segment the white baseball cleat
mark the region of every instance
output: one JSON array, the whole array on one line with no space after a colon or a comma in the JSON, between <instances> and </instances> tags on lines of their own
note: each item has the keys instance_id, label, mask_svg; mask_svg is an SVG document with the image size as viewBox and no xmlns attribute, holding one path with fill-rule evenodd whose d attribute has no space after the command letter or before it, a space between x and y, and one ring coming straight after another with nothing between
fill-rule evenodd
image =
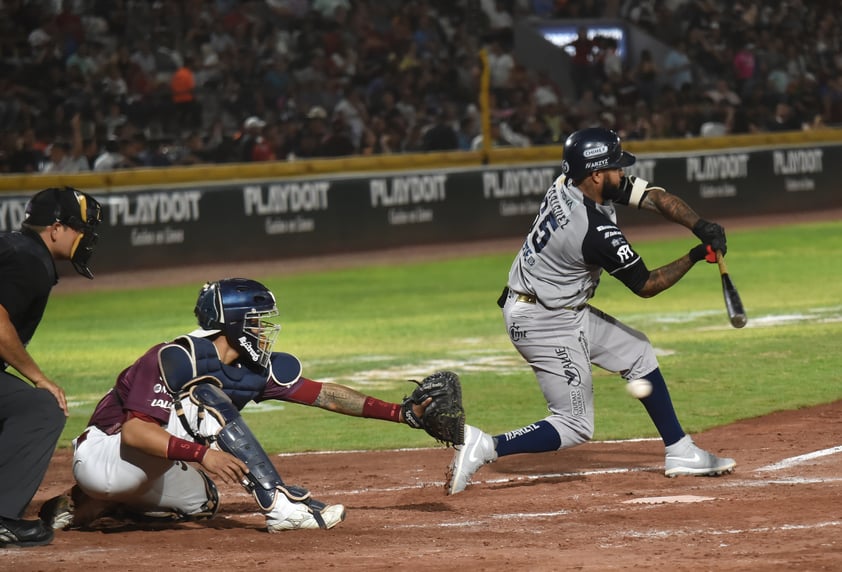
<instances>
[{"instance_id":1,"label":"white baseball cleat","mask_svg":"<svg viewBox=\"0 0 842 572\"><path fill-rule=\"evenodd\" d=\"M469 425L465 425L465 440L463 445L458 446L448 470L448 479L445 486L448 496L464 491L473 475L482 465L495 461L498 457L496 452L493 438L488 434L477 428Z\"/></svg>"},{"instance_id":2,"label":"white baseball cleat","mask_svg":"<svg viewBox=\"0 0 842 572\"><path fill-rule=\"evenodd\" d=\"M665 476L669 477L686 476L716 476L733 472L736 465L735 460L730 458L721 458L698 447L689 437L685 436L681 441L669 447L665 457Z\"/></svg>"},{"instance_id":3,"label":"white baseball cleat","mask_svg":"<svg viewBox=\"0 0 842 572\"><path fill-rule=\"evenodd\" d=\"M274 520L267 516L267 530L271 533L280 532L289 530L312 529L317 529L321 528L320 524L309 507L302 503L294 503L296 509L293 513L282 520ZM346 514L344 505L339 504L335 505L327 505L320 512L326 529L331 529L345 519Z\"/></svg>"}]
</instances>

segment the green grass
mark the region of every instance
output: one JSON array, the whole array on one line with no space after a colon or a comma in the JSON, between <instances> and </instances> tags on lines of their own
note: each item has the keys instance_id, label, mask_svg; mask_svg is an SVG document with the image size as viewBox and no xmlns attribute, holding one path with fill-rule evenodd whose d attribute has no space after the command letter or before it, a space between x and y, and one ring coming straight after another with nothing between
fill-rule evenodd
<instances>
[{"instance_id":1,"label":"green grass","mask_svg":"<svg viewBox=\"0 0 842 572\"><path fill-rule=\"evenodd\" d=\"M842 327L842 222L757 230L729 232L728 267L746 306L750 325L737 331L728 325L716 265L698 264L677 286L650 300L639 299L606 274L592 303L646 333L663 355L659 360L684 427L692 432L775 411L842 399L842 358L839 349ZM495 300L503 286L514 251L431 263L411 263L282 276L250 276L266 283L277 295L283 327L276 349L301 357L307 378L339 381L386 400L397 401L412 388L406 381L447 366L461 374L468 420L492 432L513 429L546 416L546 406L531 372L509 344ZM97 400L113 385L116 375L150 346L194 329L192 310L199 283L179 287L53 295L44 320L29 349L45 371L63 386L71 403L71 415L59 446L65 446L82 430ZM244 414L268 451L373 449L433 445L425 433L394 424L330 414L316 408L276 403L246 409ZM656 434L642 407L625 394L620 378L596 369L596 439L652 436ZM695 244L690 236L686 239L637 243L651 269L671 261Z\"/></svg>"}]
</instances>

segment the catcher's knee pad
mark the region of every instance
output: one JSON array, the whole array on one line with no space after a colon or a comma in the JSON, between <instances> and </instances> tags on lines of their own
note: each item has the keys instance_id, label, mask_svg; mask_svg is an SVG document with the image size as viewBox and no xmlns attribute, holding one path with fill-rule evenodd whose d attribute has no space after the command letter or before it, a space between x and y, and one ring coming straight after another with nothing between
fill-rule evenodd
<instances>
[{"instance_id":1,"label":"catcher's knee pad","mask_svg":"<svg viewBox=\"0 0 842 572\"><path fill-rule=\"evenodd\" d=\"M252 492L262 510L269 511L274 507L279 493L283 493L290 501L308 503L311 492L301 487L286 485L283 481L266 453L230 399L218 386L209 384L199 384L189 388L189 396L194 403L204 406L218 421L222 428L214 438L222 450L236 456L248 466L247 481L242 484Z\"/></svg>"}]
</instances>

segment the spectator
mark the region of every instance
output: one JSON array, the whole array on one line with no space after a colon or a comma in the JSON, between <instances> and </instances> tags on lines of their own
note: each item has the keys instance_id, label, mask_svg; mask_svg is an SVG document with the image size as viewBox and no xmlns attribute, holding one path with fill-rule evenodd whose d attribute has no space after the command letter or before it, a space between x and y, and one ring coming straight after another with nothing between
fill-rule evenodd
<instances>
[{"instance_id":1,"label":"spectator","mask_svg":"<svg viewBox=\"0 0 842 572\"><path fill-rule=\"evenodd\" d=\"M487 19L491 33L499 33L503 31L511 31L513 24L513 20L509 11L506 7L507 3L502 0L481 0L481 8Z\"/></svg>"},{"instance_id":2,"label":"spectator","mask_svg":"<svg viewBox=\"0 0 842 572\"><path fill-rule=\"evenodd\" d=\"M738 94L745 96L753 86L756 64L753 43L747 42L734 54L733 63L732 65L736 83L735 88Z\"/></svg>"},{"instance_id":3,"label":"spectator","mask_svg":"<svg viewBox=\"0 0 842 572\"><path fill-rule=\"evenodd\" d=\"M660 70L655 62L652 54L649 49L643 49L640 54L640 59L634 73L638 88L638 92L641 99L651 108L654 102L658 88L658 78L660 74Z\"/></svg>"},{"instance_id":4,"label":"spectator","mask_svg":"<svg viewBox=\"0 0 842 572\"><path fill-rule=\"evenodd\" d=\"M842 70L834 76L829 78L824 86L820 89L823 112L823 116L826 121L831 124L838 124L842 123Z\"/></svg>"},{"instance_id":5,"label":"spectator","mask_svg":"<svg viewBox=\"0 0 842 572\"><path fill-rule=\"evenodd\" d=\"M184 57L184 63L173 73L170 84L173 109L173 122L177 129L195 129L201 126L201 108L195 94L196 83L193 71L196 62L192 54Z\"/></svg>"},{"instance_id":6,"label":"spectator","mask_svg":"<svg viewBox=\"0 0 842 572\"><path fill-rule=\"evenodd\" d=\"M262 131L266 125L266 122L255 116L251 116L244 121L242 134L239 140L239 160L243 162L249 162L253 160L253 149L257 142L261 137Z\"/></svg>"},{"instance_id":7,"label":"spectator","mask_svg":"<svg viewBox=\"0 0 842 572\"><path fill-rule=\"evenodd\" d=\"M178 165L193 165L205 163L214 162L212 153L206 147L204 139L198 131L192 131L187 136L175 162Z\"/></svg>"},{"instance_id":8,"label":"spectator","mask_svg":"<svg viewBox=\"0 0 842 572\"><path fill-rule=\"evenodd\" d=\"M457 141L458 149L464 151L471 150L473 139L477 136L478 132L475 118L471 114L467 114L459 121L459 128L457 132Z\"/></svg>"},{"instance_id":9,"label":"spectator","mask_svg":"<svg viewBox=\"0 0 842 572\"><path fill-rule=\"evenodd\" d=\"M623 68L623 63L622 58L618 52L618 41L614 38L605 38L604 51L601 58L603 78L609 82L613 83L619 81L622 76Z\"/></svg>"},{"instance_id":10,"label":"spectator","mask_svg":"<svg viewBox=\"0 0 842 572\"><path fill-rule=\"evenodd\" d=\"M318 150L318 156L325 157L340 157L353 155L356 150L351 139L350 130L341 114L336 114L331 121L329 130L320 143Z\"/></svg>"},{"instance_id":11,"label":"spectator","mask_svg":"<svg viewBox=\"0 0 842 572\"><path fill-rule=\"evenodd\" d=\"M447 151L459 149L459 140L456 132L450 124L447 112L445 109L440 108L432 110L430 114L434 120L433 124L424 132L422 140L422 151Z\"/></svg>"},{"instance_id":12,"label":"spectator","mask_svg":"<svg viewBox=\"0 0 842 572\"><path fill-rule=\"evenodd\" d=\"M87 159L83 152L83 141L81 135L81 117L77 114L71 119L72 135L71 142L58 138L46 150L47 159L42 165L40 170L45 173L73 173L89 171L90 169Z\"/></svg>"},{"instance_id":13,"label":"spectator","mask_svg":"<svg viewBox=\"0 0 842 572\"><path fill-rule=\"evenodd\" d=\"M99 146L96 137L83 138L82 149L82 153L88 165L89 170L93 170L95 161L99 154Z\"/></svg>"},{"instance_id":14,"label":"spectator","mask_svg":"<svg viewBox=\"0 0 842 572\"><path fill-rule=\"evenodd\" d=\"M668 52L664 59L663 68L663 72L666 80L676 91L680 91L684 85L693 85L693 78L692 63L686 53L687 46L685 40L680 40L678 44Z\"/></svg>"},{"instance_id":15,"label":"spectator","mask_svg":"<svg viewBox=\"0 0 842 572\"><path fill-rule=\"evenodd\" d=\"M504 51L500 40L494 40L489 47L487 55L491 88L500 93L510 88L510 80L512 72L515 66L515 62L510 53Z\"/></svg>"},{"instance_id":16,"label":"spectator","mask_svg":"<svg viewBox=\"0 0 842 572\"><path fill-rule=\"evenodd\" d=\"M120 101L116 98L110 98L107 103L107 112L102 121L105 128L105 135L109 138L116 137L117 132L127 123L128 119L124 113Z\"/></svg>"},{"instance_id":17,"label":"spectator","mask_svg":"<svg viewBox=\"0 0 842 572\"><path fill-rule=\"evenodd\" d=\"M98 172L110 171L128 166L124 157L120 152L121 144L116 138L109 138L104 142L103 151L96 157L92 170Z\"/></svg>"},{"instance_id":18,"label":"spectator","mask_svg":"<svg viewBox=\"0 0 842 572\"><path fill-rule=\"evenodd\" d=\"M361 138L366 124L368 120L368 113L361 97L361 91L357 86L348 85L343 90L343 96L335 106L333 112L342 116L350 129L351 141L355 148L359 147Z\"/></svg>"},{"instance_id":19,"label":"spectator","mask_svg":"<svg viewBox=\"0 0 842 572\"><path fill-rule=\"evenodd\" d=\"M704 92L704 95L715 104L723 102L727 103L733 106L737 106L741 104L741 99L738 94L733 91L724 79L718 79L712 88Z\"/></svg>"},{"instance_id":20,"label":"spectator","mask_svg":"<svg viewBox=\"0 0 842 572\"><path fill-rule=\"evenodd\" d=\"M124 166L127 168L150 166L152 162L149 156L147 146L147 137L141 132L135 132L123 139L123 144L121 148L121 152L124 158Z\"/></svg>"},{"instance_id":21,"label":"spectator","mask_svg":"<svg viewBox=\"0 0 842 572\"><path fill-rule=\"evenodd\" d=\"M274 125L266 125L261 134L257 136L252 147L250 161L255 162L272 161L276 160L275 146L277 145L277 127Z\"/></svg>"},{"instance_id":22,"label":"spectator","mask_svg":"<svg viewBox=\"0 0 842 572\"><path fill-rule=\"evenodd\" d=\"M151 43L149 37L145 36L137 41L135 50L130 54L130 61L134 64L149 78L154 78L157 73L157 57L155 53L152 49Z\"/></svg>"},{"instance_id":23,"label":"spectator","mask_svg":"<svg viewBox=\"0 0 842 572\"><path fill-rule=\"evenodd\" d=\"M559 3L485 0L478 2L356 2L324 0L315 5L299 0L272 0L267 4L255 2L212 4L131 2L123 9L100 2L73 2L57 9L58 2L25 2L29 20L15 20L15 30L29 50L0 52L0 129L19 134L30 125L41 132L61 135L66 118L78 112L91 124L85 134L113 132L117 138L130 139L139 126L153 139L176 130L197 131L206 140L209 161L241 161L235 140L243 115L269 119L318 107L329 111L315 134L310 119L283 121L271 146L281 159L302 152L314 157L328 132L327 117L341 112L348 125L355 151L404 152L423 148L424 110L429 106L452 108L454 117L466 116L477 101L481 72L479 46L488 44L495 100L494 114L515 132L543 140L540 116L556 142L583 120L575 106L561 99L559 87L513 58L511 28L522 18L550 11L557 17L602 17L618 4L601 1ZM777 12L758 2L730 4L717 0L637 3L625 0L620 12L649 26L652 34L671 47L653 82L642 82L637 70L617 72L620 60L609 38L590 38L583 28L568 50L586 66L573 70L577 101L586 88L605 97L597 79L611 81L618 102L612 112L619 128L634 129L636 115L645 112L653 126L654 107L667 119L669 133L698 135L711 114L700 109L693 87L713 85L720 78L743 102L735 108L733 132L764 130L772 123L776 104L785 100L806 125L821 115L820 125L842 123L842 105L836 78L842 65L837 45L842 33L831 2L785 3ZM181 53L199 56L188 69L193 75L194 113L174 113L170 80L187 60ZM7 136L0 140L0 153L9 169L27 169L26 151L13 160L20 136ZM494 30L482 8L512 20ZM416 51L409 69L401 71L401 60L411 45ZM607 100L586 120L600 124L600 114L613 104ZM120 114L106 115L111 98L119 102ZM124 115L122 128L107 124ZM648 108L636 108L641 98Z\"/></svg>"},{"instance_id":24,"label":"spectator","mask_svg":"<svg viewBox=\"0 0 842 572\"><path fill-rule=\"evenodd\" d=\"M766 130L773 132L783 131L801 130L801 119L796 116L791 106L787 103L783 102L779 102L775 107L774 114L766 125Z\"/></svg>"},{"instance_id":25,"label":"spectator","mask_svg":"<svg viewBox=\"0 0 842 572\"><path fill-rule=\"evenodd\" d=\"M44 159L44 151L38 148L38 143L35 136L35 129L28 127L19 132L15 143L16 147L11 153L8 160L9 166L9 171L13 173L37 173Z\"/></svg>"},{"instance_id":26,"label":"spectator","mask_svg":"<svg viewBox=\"0 0 842 572\"><path fill-rule=\"evenodd\" d=\"M593 53L596 46L595 42L589 37L587 27L579 26L577 33L577 38L565 46L571 48L573 52L571 59L571 78L576 91L577 98L585 91L591 88L593 79Z\"/></svg>"},{"instance_id":27,"label":"spectator","mask_svg":"<svg viewBox=\"0 0 842 572\"><path fill-rule=\"evenodd\" d=\"M492 136L491 147L506 147L511 146L524 147L529 146L529 141L527 137L512 130L510 126L504 122L496 120L492 120L491 125L491 134ZM472 142L471 150L479 150L483 149L483 134L479 133Z\"/></svg>"}]
</instances>

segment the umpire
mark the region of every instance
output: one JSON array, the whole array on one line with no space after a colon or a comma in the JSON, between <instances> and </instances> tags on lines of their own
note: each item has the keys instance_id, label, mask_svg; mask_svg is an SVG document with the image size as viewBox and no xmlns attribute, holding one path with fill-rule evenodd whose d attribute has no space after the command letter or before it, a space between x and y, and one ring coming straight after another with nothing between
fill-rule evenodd
<instances>
[{"instance_id":1,"label":"umpire","mask_svg":"<svg viewBox=\"0 0 842 572\"><path fill-rule=\"evenodd\" d=\"M64 390L45 375L25 348L41 320L52 288L58 281L55 260L69 260L77 272L89 278L94 277L87 265L97 240L95 228L101 221L101 205L88 194L69 187L43 189L30 199L20 231L0 233L0 546L37 546L50 543L54 532L40 520L25 520L21 518L43 479L66 421L67 407ZM9 365L31 382L34 388L17 376L6 371Z\"/></svg>"}]
</instances>

